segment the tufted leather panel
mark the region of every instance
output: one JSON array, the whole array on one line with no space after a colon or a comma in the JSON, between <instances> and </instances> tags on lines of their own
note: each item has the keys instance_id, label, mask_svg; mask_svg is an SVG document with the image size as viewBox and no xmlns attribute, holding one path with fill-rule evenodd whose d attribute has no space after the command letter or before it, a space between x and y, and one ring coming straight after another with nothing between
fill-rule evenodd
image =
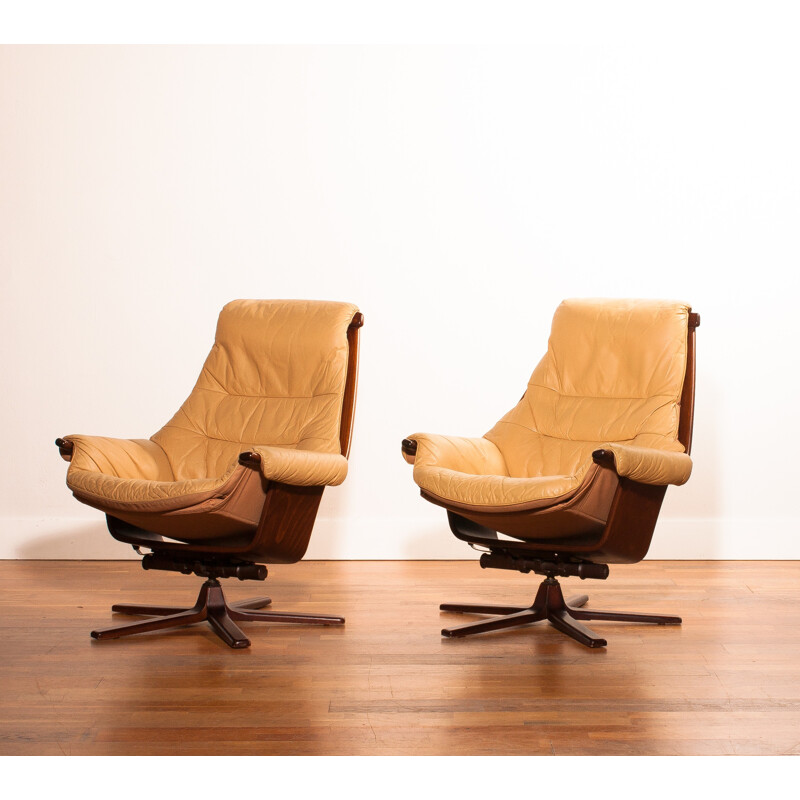
<instances>
[{"instance_id":1,"label":"tufted leather panel","mask_svg":"<svg viewBox=\"0 0 800 800\"><path fill-rule=\"evenodd\" d=\"M66 482L80 500L124 518L126 510L134 514L217 510L236 519L235 529L257 524L260 508L255 492L263 499L264 483L252 481L253 469L238 464L238 455L248 449L261 455L260 472L263 479L307 486L341 484L347 473L347 461L340 451L340 423L348 360L347 328L358 310L353 304L317 301L277 301L237 300L226 305L220 315L213 347L191 394L171 420L149 440L126 440L81 436L65 437L74 447ZM231 509L231 495L242 499L237 508ZM164 532L159 522L153 521L149 529Z\"/></svg>"},{"instance_id":2,"label":"tufted leather panel","mask_svg":"<svg viewBox=\"0 0 800 800\"><path fill-rule=\"evenodd\" d=\"M165 450L177 480L222 474L243 450L260 445L339 453L339 427L347 361L346 330L358 308L351 304L326 302L237 300L225 306L220 314L215 341L194 390L174 417L151 438Z\"/></svg>"},{"instance_id":3,"label":"tufted leather panel","mask_svg":"<svg viewBox=\"0 0 800 800\"><path fill-rule=\"evenodd\" d=\"M480 440L417 434L410 437L419 443L414 465L414 479L425 492L465 505L497 507L556 502L577 490L593 463L592 451L602 448L615 452L619 473L649 484L683 483L689 476L692 462L677 439L681 394L686 367L689 306L683 303L651 300L566 300L559 306L554 317L547 352L534 371L522 400Z\"/></svg>"}]
</instances>

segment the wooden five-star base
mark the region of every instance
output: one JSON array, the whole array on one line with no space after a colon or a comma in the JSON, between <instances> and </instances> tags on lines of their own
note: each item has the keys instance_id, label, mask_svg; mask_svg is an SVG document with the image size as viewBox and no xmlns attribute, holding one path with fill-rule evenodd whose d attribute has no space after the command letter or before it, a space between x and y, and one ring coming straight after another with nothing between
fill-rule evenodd
<instances>
[{"instance_id":1,"label":"wooden five-star base","mask_svg":"<svg viewBox=\"0 0 800 800\"><path fill-rule=\"evenodd\" d=\"M682 623L681 617L649 614L610 612L582 608L588 601L588 595L575 596L565 601L559 581L548 576L540 585L533 604L526 608L477 604L440 604L440 611L499 615L490 619L441 630L442 635L448 637L459 637L529 624L545 619L560 631L591 648L607 646L607 641L582 624L581 620L600 620L653 623L662 625Z\"/></svg>"},{"instance_id":2,"label":"wooden five-star base","mask_svg":"<svg viewBox=\"0 0 800 800\"><path fill-rule=\"evenodd\" d=\"M345 618L334 616L256 611L272 603L270 598L264 596L227 605L220 582L213 578L206 581L201 588L196 604L190 608L145 605L119 604L112 605L112 612L134 615L150 616L156 618L91 632L92 637L99 640L114 639L139 633L190 625L207 620L213 631L230 647L239 649L249 647L251 643L235 622L243 621L324 625L344 625Z\"/></svg>"}]
</instances>

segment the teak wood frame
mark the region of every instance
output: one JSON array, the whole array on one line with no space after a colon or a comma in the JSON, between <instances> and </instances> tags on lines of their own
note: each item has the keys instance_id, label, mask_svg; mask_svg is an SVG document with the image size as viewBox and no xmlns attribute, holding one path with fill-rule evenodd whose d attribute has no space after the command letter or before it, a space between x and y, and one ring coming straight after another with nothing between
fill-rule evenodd
<instances>
[{"instance_id":1,"label":"teak wood frame","mask_svg":"<svg viewBox=\"0 0 800 800\"><path fill-rule=\"evenodd\" d=\"M556 628L588 647L604 647L608 642L583 625L581 620L594 620L679 624L683 620L676 616L601 611L583 608L589 599L585 594L565 601L557 576L606 579L609 563L635 563L643 559L649 547L667 487L639 483L616 474L613 453L600 449L592 453L595 465L580 488L555 507L504 512L499 509L487 511L449 502L421 490L422 498L447 509L450 529L456 537L486 551L480 558L482 568L504 568L546 575L530 607L517 607L474 604L441 604L441 611L495 615L490 619L441 630L444 637L458 637L523 625L545 619ZM701 316L690 311L688 315L686 369L681 395L678 438L688 455L691 451L695 396L695 339ZM595 508L606 508L605 522L591 522L579 509L588 502ZM404 439L400 448L409 459L415 457L417 444L414 440ZM514 541L498 538L498 531L511 536L527 533L525 538ZM576 534L563 539L553 535L560 527Z\"/></svg>"},{"instance_id":2,"label":"teak wood frame","mask_svg":"<svg viewBox=\"0 0 800 800\"><path fill-rule=\"evenodd\" d=\"M336 616L259 611L271 602L270 598L262 597L228 605L218 578L235 577L242 579L266 580L268 572L259 562L287 564L299 561L306 552L325 486L296 486L269 481L259 523L253 532L236 537L185 544L139 528L110 515L106 516L109 531L115 539L130 544L139 552L142 546L153 552L143 556L143 569L163 569L207 577L192 608L125 604L112 605L112 612L152 617L147 620L90 632L93 638L102 640L118 638L138 633L188 625L207 620L216 634L232 648L247 648L250 643L235 621L252 621L331 625L344 625L344 618ZM348 360L340 422L340 448L342 455L348 458L352 439L358 379L359 333L365 319L361 312L355 314L347 330ZM239 464L258 471L261 456L249 451L239 455ZM71 460L73 445L68 440L56 439L62 458Z\"/></svg>"}]
</instances>

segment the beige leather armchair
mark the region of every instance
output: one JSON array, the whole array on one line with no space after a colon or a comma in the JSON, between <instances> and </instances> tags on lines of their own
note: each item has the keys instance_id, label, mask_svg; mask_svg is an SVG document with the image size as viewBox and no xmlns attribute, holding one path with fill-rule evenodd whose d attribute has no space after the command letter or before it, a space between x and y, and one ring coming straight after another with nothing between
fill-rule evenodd
<instances>
[{"instance_id":1,"label":"beige leather armchair","mask_svg":"<svg viewBox=\"0 0 800 800\"><path fill-rule=\"evenodd\" d=\"M442 630L444 636L462 636L545 620L588 647L606 646L606 642L581 623L589 619L679 624L680 617L607 612L583 608L589 599L584 595L565 601L556 576L606 579L609 563L633 563L645 558L667 485L686 483L691 473L690 451L694 400L694 340L699 317L684 303L646 300L567 300L560 305L554 317L547 353L536 368L521 401L480 439L417 433L402 442L403 456L414 465L413 476L423 498L447 509L451 531L459 538L484 551L480 566L535 572L546 576L531 607L490 606L481 604L442 604L443 611L499 615L491 619Z\"/></svg>"},{"instance_id":2,"label":"beige leather armchair","mask_svg":"<svg viewBox=\"0 0 800 800\"><path fill-rule=\"evenodd\" d=\"M70 462L66 482L78 500L106 513L110 533L118 540L153 551L143 558L143 568L173 570L207 577L194 608L117 604L112 611L152 617L147 621L91 632L95 639L106 639L208 620L215 632L232 647L247 647L250 643L234 621L292 622L342 625L342 617L257 611L271 602L263 597L228 607L218 580L225 577L265 580L267 571L262 563L291 563L300 560L306 551L324 486L340 484L346 477L355 403L358 362L358 331L364 319L355 305L331 302L238 300L227 304L220 314L215 342L193 391L175 416L150 439L125 440L72 434L56 441L63 457Z\"/></svg>"}]
</instances>

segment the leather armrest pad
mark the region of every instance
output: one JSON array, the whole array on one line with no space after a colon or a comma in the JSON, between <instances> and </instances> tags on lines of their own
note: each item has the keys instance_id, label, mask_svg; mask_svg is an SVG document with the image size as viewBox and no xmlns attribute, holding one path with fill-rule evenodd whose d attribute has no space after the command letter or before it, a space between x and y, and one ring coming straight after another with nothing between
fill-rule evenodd
<instances>
[{"instance_id":1,"label":"leather armrest pad","mask_svg":"<svg viewBox=\"0 0 800 800\"><path fill-rule=\"evenodd\" d=\"M666 450L613 443L608 443L593 453L594 460L602 463L605 453L613 454L615 470L619 475L641 483L657 485L681 485L689 479L692 469L692 461L688 454Z\"/></svg>"},{"instance_id":2,"label":"leather armrest pad","mask_svg":"<svg viewBox=\"0 0 800 800\"><path fill-rule=\"evenodd\" d=\"M403 447L403 457L416 467L431 466L442 467L465 473L479 475L483 474L508 475L503 455L494 443L482 437L478 438L459 437L434 434L418 433L408 437L408 441L416 442L416 454L412 456L406 452L408 448Z\"/></svg>"},{"instance_id":3,"label":"leather armrest pad","mask_svg":"<svg viewBox=\"0 0 800 800\"><path fill-rule=\"evenodd\" d=\"M72 445L69 470L83 470L125 479L138 479L162 481L174 481L174 476L166 455L159 445L148 439L121 439L96 436L71 435L61 440L65 445Z\"/></svg>"},{"instance_id":4,"label":"leather armrest pad","mask_svg":"<svg viewBox=\"0 0 800 800\"><path fill-rule=\"evenodd\" d=\"M342 454L303 450L271 446L255 447L250 452L258 455L262 474L267 480L299 486L315 486L338 485L342 483L347 475L348 465L347 459ZM248 461L243 453L241 460Z\"/></svg>"}]
</instances>

